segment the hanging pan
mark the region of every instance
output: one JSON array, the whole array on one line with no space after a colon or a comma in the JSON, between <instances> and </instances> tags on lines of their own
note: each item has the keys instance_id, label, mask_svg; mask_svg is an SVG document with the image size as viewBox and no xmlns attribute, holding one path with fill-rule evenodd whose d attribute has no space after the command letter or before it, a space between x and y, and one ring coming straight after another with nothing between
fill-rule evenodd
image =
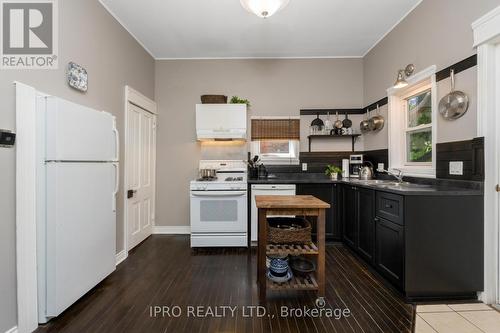
<instances>
[{"instance_id":1,"label":"hanging pan","mask_svg":"<svg viewBox=\"0 0 500 333\"><path fill-rule=\"evenodd\" d=\"M370 112L368 108L363 120L360 124L360 127L361 133L365 133L369 132L369 120Z\"/></svg>"},{"instance_id":2,"label":"hanging pan","mask_svg":"<svg viewBox=\"0 0 500 333\"><path fill-rule=\"evenodd\" d=\"M334 124L334 127L338 129L341 129L343 126L343 122L339 119L339 115L337 111L336 114L336 120Z\"/></svg>"},{"instance_id":3,"label":"hanging pan","mask_svg":"<svg viewBox=\"0 0 500 333\"><path fill-rule=\"evenodd\" d=\"M346 111L345 118L342 123L344 128L348 128L352 127L352 121L348 118L348 114Z\"/></svg>"},{"instance_id":4,"label":"hanging pan","mask_svg":"<svg viewBox=\"0 0 500 333\"><path fill-rule=\"evenodd\" d=\"M314 126L318 127L319 130L322 130L324 126L324 122L320 119L319 113L317 113L317 118L314 119L311 124L311 127Z\"/></svg>"},{"instance_id":5,"label":"hanging pan","mask_svg":"<svg viewBox=\"0 0 500 333\"><path fill-rule=\"evenodd\" d=\"M381 115L380 114L380 109L378 103L377 105L377 114L369 119L369 129L376 132L381 130L383 129L385 124L385 120L383 116Z\"/></svg>"},{"instance_id":6,"label":"hanging pan","mask_svg":"<svg viewBox=\"0 0 500 333\"><path fill-rule=\"evenodd\" d=\"M439 103L439 112L445 119L450 120L455 120L463 116L467 111L469 107L469 98L464 92L460 91L455 91L455 74L453 68L450 72L451 84L451 92L441 99Z\"/></svg>"}]
</instances>

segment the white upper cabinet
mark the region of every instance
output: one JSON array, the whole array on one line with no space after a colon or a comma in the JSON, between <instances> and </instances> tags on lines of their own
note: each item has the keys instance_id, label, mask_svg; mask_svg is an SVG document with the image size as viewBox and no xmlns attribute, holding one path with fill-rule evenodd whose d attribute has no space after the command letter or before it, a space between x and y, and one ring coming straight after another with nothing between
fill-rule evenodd
<instances>
[{"instance_id":1,"label":"white upper cabinet","mask_svg":"<svg viewBox=\"0 0 500 333\"><path fill-rule=\"evenodd\" d=\"M244 104L196 104L196 124L197 138L199 141L210 140L246 140L247 136L247 106Z\"/></svg>"}]
</instances>

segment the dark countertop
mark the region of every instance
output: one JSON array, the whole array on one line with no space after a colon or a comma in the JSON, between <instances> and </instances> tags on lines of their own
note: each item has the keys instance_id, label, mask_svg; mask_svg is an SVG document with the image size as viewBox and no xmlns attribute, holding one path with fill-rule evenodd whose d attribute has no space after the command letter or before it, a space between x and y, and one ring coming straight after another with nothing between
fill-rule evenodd
<instances>
[{"instance_id":1,"label":"dark countertop","mask_svg":"<svg viewBox=\"0 0 500 333\"><path fill-rule=\"evenodd\" d=\"M379 191L392 193L402 195L446 195L450 196L457 195L483 195L482 187L480 182L465 182L461 181L455 183L451 181L442 182L433 180L434 184L430 183L426 180L428 184L424 187L411 188L381 187L380 185L366 184L354 179L344 179L333 181L325 175L312 173L284 173L282 174L271 174L267 179L248 179L248 184L338 184L343 184L372 189ZM417 183L424 183L420 181L414 181ZM409 182L414 182L412 178Z\"/></svg>"}]
</instances>

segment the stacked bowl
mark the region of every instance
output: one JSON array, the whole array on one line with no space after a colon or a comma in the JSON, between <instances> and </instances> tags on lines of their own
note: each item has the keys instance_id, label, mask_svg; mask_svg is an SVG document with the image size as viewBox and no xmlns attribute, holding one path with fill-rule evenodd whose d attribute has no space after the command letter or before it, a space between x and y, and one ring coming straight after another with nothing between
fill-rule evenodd
<instances>
[{"instance_id":1,"label":"stacked bowl","mask_svg":"<svg viewBox=\"0 0 500 333\"><path fill-rule=\"evenodd\" d=\"M289 266L288 257L280 258L268 258L268 268L267 275L270 280L277 283L283 283L289 281L293 276L292 272Z\"/></svg>"}]
</instances>

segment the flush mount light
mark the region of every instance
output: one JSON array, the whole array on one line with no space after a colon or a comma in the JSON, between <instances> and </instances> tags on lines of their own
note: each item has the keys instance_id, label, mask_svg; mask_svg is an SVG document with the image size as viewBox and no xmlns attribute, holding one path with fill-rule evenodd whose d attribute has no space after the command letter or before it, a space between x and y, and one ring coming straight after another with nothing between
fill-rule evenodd
<instances>
[{"instance_id":1,"label":"flush mount light","mask_svg":"<svg viewBox=\"0 0 500 333\"><path fill-rule=\"evenodd\" d=\"M248 11L258 16L258 17L265 18L269 17L273 15L280 10L287 6L290 0L240 0L241 5Z\"/></svg>"},{"instance_id":2,"label":"flush mount light","mask_svg":"<svg viewBox=\"0 0 500 333\"><path fill-rule=\"evenodd\" d=\"M398 70L398 74L397 79L393 87L399 89L408 86L408 81L407 83L406 78L410 77L414 72L416 67L412 64L408 64L405 69Z\"/></svg>"}]
</instances>

